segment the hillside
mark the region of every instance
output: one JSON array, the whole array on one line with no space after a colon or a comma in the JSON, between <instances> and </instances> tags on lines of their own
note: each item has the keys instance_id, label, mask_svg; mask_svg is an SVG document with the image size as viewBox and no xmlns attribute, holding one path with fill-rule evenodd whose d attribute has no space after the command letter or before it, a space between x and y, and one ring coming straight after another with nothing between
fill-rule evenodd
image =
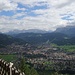
<instances>
[{"instance_id":1,"label":"hillside","mask_svg":"<svg viewBox=\"0 0 75 75\"><path fill-rule=\"evenodd\" d=\"M59 32L67 35L71 37L75 37L75 26L65 26L67 27L57 28L55 32Z\"/></svg>"},{"instance_id":2,"label":"hillside","mask_svg":"<svg viewBox=\"0 0 75 75\"><path fill-rule=\"evenodd\" d=\"M9 35L11 35L14 37L12 40L10 36L7 36L10 40L9 44L10 43L12 42L13 39L13 43L14 42L18 40L20 42L23 44L24 42L25 41L29 43L33 44L37 44L46 43L48 41L50 43L54 43L58 45L75 45L75 32L74 34L75 30L75 26L66 26L68 27L58 28L57 29L55 32L51 32L51 33L40 30L34 29L27 30L17 31L11 32L13 33ZM15 38L17 38L18 36L18 39L14 39ZM21 34L21 32L22 32L22 33ZM16 34L15 35L15 33L16 33ZM12 35L12 34L13 34L14 35ZM20 40L21 40L22 41L20 41ZM23 40L24 40L24 41L23 41Z\"/></svg>"},{"instance_id":3,"label":"hillside","mask_svg":"<svg viewBox=\"0 0 75 75\"><path fill-rule=\"evenodd\" d=\"M48 41L50 42L48 43L54 43L60 45L69 44L69 41L72 45L72 40L71 42L68 40L71 40L68 36L62 33L47 33L43 34L39 33L21 33L15 36L16 37L17 37L28 42L32 44L37 44L44 43ZM74 43L75 45L75 42Z\"/></svg>"},{"instance_id":4,"label":"hillside","mask_svg":"<svg viewBox=\"0 0 75 75\"><path fill-rule=\"evenodd\" d=\"M47 31L38 29L29 29L27 30L15 30L7 32L6 34L13 35L13 34L26 33L48 33L49 32L49 33L53 31Z\"/></svg>"},{"instance_id":5,"label":"hillside","mask_svg":"<svg viewBox=\"0 0 75 75\"><path fill-rule=\"evenodd\" d=\"M18 38L15 38L8 35L2 34L0 34L0 47L6 47L4 46L9 45L13 43L18 44L25 44L26 42Z\"/></svg>"}]
</instances>

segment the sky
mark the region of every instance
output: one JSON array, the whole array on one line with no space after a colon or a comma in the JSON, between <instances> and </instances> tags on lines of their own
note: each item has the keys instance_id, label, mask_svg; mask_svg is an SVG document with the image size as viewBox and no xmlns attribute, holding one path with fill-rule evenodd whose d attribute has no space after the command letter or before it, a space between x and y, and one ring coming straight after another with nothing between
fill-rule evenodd
<instances>
[{"instance_id":1,"label":"sky","mask_svg":"<svg viewBox=\"0 0 75 75\"><path fill-rule=\"evenodd\" d=\"M50 30L54 31L55 29L67 26L74 26L75 24L75 0L0 0L0 32L7 32L15 30L22 30L35 29L39 29L48 31Z\"/></svg>"}]
</instances>

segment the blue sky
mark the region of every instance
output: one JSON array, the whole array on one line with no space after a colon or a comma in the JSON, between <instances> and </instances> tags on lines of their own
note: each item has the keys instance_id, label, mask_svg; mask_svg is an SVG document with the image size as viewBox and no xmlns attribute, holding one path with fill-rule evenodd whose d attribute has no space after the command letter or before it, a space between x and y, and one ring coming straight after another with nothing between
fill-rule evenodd
<instances>
[{"instance_id":1,"label":"blue sky","mask_svg":"<svg viewBox=\"0 0 75 75\"><path fill-rule=\"evenodd\" d=\"M32 17L37 16L39 16L33 12L31 11L42 9L47 9L47 5L37 6L36 4L34 7L30 7L30 6L19 3L18 2L18 6L17 7L21 9L22 8L26 9L24 10L17 10L14 12L13 10L8 11L4 11L4 10L0 12L0 16L11 16L15 15L15 12L20 13L23 12L27 13L27 16L34 16ZM38 4L43 4L43 2L39 2Z\"/></svg>"},{"instance_id":2,"label":"blue sky","mask_svg":"<svg viewBox=\"0 0 75 75\"><path fill-rule=\"evenodd\" d=\"M74 17L73 16L72 14L68 14L64 16L60 19L70 21L74 19L70 17Z\"/></svg>"},{"instance_id":3,"label":"blue sky","mask_svg":"<svg viewBox=\"0 0 75 75\"><path fill-rule=\"evenodd\" d=\"M12 11L1 11L0 14L0 16L13 16L15 13Z\"/></svg>"},{"instance_id":4,"label":"blue sky","mask_svg":"<svg viewBox=\"0 0 75 75\"><path fill-rule=\"evenodd\" d=\"M74 26L75 18L75 0L0 0L0 32L7 32L13 30L23 30L32 29L36 29L47 30L47 31L51 30L55 31L54 30L59 27L63 27L68 25L72 25L73 24Z\"/></svg>"}]
</instances>

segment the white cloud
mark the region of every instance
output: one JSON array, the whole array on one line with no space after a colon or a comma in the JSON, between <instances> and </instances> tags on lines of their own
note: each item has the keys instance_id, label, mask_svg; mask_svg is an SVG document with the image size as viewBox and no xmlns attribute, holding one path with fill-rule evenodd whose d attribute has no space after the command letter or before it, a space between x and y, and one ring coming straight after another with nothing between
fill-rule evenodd
<instances>
[{"instance_id":1,"label":"white cloud","mask_svg":"<svg viewBox=\"0 0 75 75\"><path fill-rule=\"evenodd\" d=\"M0 0L0 11L4 10L8 11L11 10L15 10L17 8L17 4L13 2L12 2L9 0Z\"/></svg>"},{"instance_id":2,"label":"white cloud","mask_svg":"<svg viewBox=\"0 0 75 75\"><path fill-rule=\"evenodd\" d=\"M35 28L47 30L54 30L59 27L62 27L70 24L68 24L70 21L71 26L73 24L74 26L75 20L75 8L74 10L75 6L75 0L0 0L0 11L4 10L6 11L13 10L17 11L15 10L21 10L24 12L18 13L16 12L14 16L10 17L11 16L7 17L9 16L1 16L0 19L0 30L6 32L4 31L8 31L14 29L31 29ZM31 10L30 14L32 12L35 14L37 14L37 16L29 16L27 12L25 12L26 8L20 8L18 7L18 3L20 3L26 6L26 5L30 7L29 8L32 8L36 6L34 5L39 6L47 5L46 6L48 7L45 9L41 9L43 8L39 9ZM69 18L74 19L69 21L68 20L64 19L61 18L66 16L67 15L73 15ZM20 17L23 16L23 18L19 19L16 18L19 17ZM26 9L28 10L30 9Z\"/></svg>"},{"instance_id":3,"label":"white cloud","mask_svg":"<svg viewBox=\"0 0 75 75\"><path fill-rule=\"evenodd\" d=\"M23 4L27 4L32 5L33 3L44 2L48 1L46 0L11 0L15 2L19 2ZM34 5L35 5L36 4L34 4Z\"/></svg>"}]
</instances>

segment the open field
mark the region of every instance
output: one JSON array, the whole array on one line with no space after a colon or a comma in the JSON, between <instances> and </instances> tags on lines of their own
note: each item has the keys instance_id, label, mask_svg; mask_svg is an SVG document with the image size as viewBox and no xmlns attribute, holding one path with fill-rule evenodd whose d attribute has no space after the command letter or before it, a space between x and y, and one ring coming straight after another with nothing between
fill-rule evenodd
<instances>
[{"instance_id":1,"label":"open field","mask_svg":"<svg viewBox=\"0 0 75 75\"><path fill-rule=\"evenodd\" d=\"M75 45L62 45L60 46L55 44L51 44L51 46L60 48L61 49L66 52L75 52Z\"/></svg>"},{"instance_id":2,"label":"open field","mask_svg":"<svg viewBox=\"0 0 75 75\"><path fill-rule=\"evenodd\" d=\"M6 54L2 55L4 54L0 55L0 59L3 59L7 61L8 62L12 62L16 59L16 55L11 54L13 55L9 54L5 55Z\"/></svg>"},{"instance_id":3,"label":"open field","mask_svg":"<svg viewBox=\"0 0 75 75\"><path fill-rule=\"evenodd\" d=\"M68 52L75 52L75 45L65 45L63 46L58 46L61 48L65 51Z\"/></svg>"}]
</instances>

